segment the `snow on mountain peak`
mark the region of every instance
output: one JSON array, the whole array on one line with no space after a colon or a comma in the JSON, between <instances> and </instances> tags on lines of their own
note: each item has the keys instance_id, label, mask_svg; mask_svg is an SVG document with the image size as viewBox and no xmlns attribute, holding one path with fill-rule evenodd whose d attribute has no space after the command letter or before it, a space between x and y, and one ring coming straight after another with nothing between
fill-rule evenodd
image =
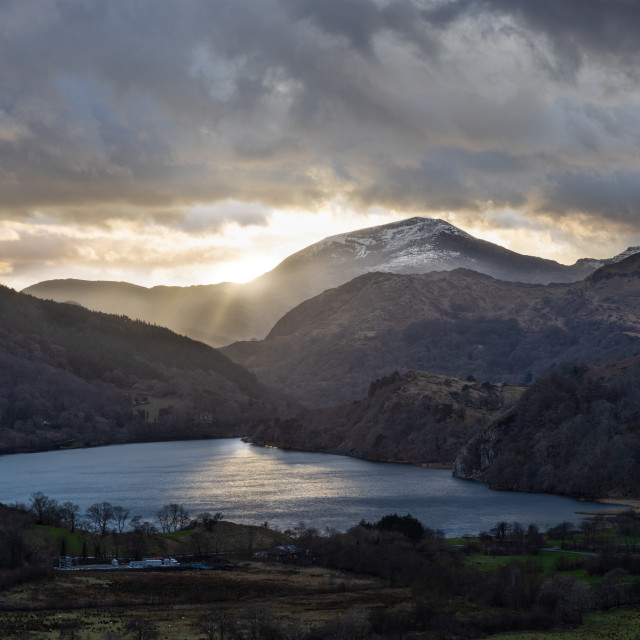
<instances>
[{"instance_id":1,"label":"snow on mountain peak","mask_svg":"<svg viewBox=\"0 0 640 640\"><path fill-rule=\"evenodd\" d=\"M627 258L640 252L640 246L630 246L624 251L611 258L602 259L586 258L579 259L575 264L577 265L586 266L594 270L598 269L606 265L619 262Z\"/></svg>"},{"instance_id":2,"label":"snow on mountain peak","mask_svg":"<svg viewBox=\"0 0 640 640\"><path fill-rule=\"evenodd\" d=\"M640 246L631 246L613 258L613 260L620 261L630 256L640 252Z\"/></svg>"},{"instance_id":3,"label":"snow on mountain peak","mask_svg":"<svg viewBox=\"0 0 640 640\"><path fill-rule=\"evenodd\" d=\"M385 225L332 236L324 239L305 250L310 257L323 250L338 246L349 247L356 258L362 258L370 254L372 245L378 245L377 249L386 252L397 252L418 245L424 248L429 248L433 246L432 241L442 234L455 235L462 237L472 237L465 232L445 221L440 219L414 217Z\"/></svg>"}]
</instances>

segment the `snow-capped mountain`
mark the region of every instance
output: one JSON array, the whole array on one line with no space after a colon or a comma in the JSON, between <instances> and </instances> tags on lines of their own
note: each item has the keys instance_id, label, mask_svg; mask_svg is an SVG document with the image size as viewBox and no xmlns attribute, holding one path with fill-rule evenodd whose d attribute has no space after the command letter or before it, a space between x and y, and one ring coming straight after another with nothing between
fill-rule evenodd
<instances>
[{"instance_id":1,"label":"snow-capped mountain","mask_svg":"<svg viewBox=\"0 0 640 640\"><path fill-rule=\"evenodd\" d=\"M262 338L285 313L301 302L327 289L334 288L368 272L381 271L407 274L450 270L463 267L504 280L530 283L571 282L580 280L608 261L582 260L569 267L553 261L519 254L489 242L478 239L442 220L416 217L393 223L329 237L290 256L271 271L246 284L225 283L190 287L156 287L149 289L124 283L59 280L42 282L24 290L36 296L61 301L73 301L95 310L126 315L169 327L175 331L219 347L235 341Z\"/></svg>"},{"instance_id":2,"label":"snow-capped mountain","mask_svg":"<svg viewBox=\"0 0 640 640\"><path fill-rule=\"evenodd\" d=\"M294 270L307 270L309 264L326 277L325 288L338 285L366 272L383 271L398 273L423 273L431 271L445 271L457 268L467 268L504 280L532 283L569 282L580 280L604 264L622 259L624 254L608 260L582 260L571 266L563 265L555 261L520 254L483 240L478 239L442 219L415 218L329 237L287 258L272 273ZM626 252L635 253L631 247Z\"/></svg>"}]
</instances>

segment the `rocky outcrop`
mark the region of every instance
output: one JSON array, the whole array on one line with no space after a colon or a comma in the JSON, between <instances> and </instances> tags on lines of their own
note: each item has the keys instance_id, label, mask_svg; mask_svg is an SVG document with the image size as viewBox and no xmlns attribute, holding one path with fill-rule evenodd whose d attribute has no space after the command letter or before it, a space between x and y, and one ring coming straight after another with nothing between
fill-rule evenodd
<instances>
[{"instance_id":1,"label":"rocky outcrop","mask_svg":"<svg viewBox=\"0 0 640 640\"><path fill-rule=\"evenodd\" d=\"M484 481L487 474L491 471L493 462L501 453L501 446L505 430L514 416L511 410L507 415L483 428L461 447L452 465L453 476L463 479L470 479Z\"/></svg>"},{"instance_id":2,"label":"rocky outcrop","mask_svg":"<svg viewBox=\"0 0 640 640\"><path fill-rule=\"evenodd\" d=\"M514 405L525 389L502 384L479 383L413 370L402 375L395 373L371 383L368 396L355 401L324 410L304 412L294 421L265 421L254 434L252 440L259 444L327 452L375 460L443 465L450 466L460 448L473 434L493 421Z\"/></svg>"}]
</instances>

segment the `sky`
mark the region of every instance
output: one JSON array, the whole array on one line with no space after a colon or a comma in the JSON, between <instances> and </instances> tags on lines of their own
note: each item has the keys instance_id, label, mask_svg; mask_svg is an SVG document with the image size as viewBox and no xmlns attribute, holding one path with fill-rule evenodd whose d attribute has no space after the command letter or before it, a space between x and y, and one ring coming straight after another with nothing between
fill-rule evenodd
<instances>
[{"instance_id":1,"label":"sky","mask_svg":"<svg viewBox=\"0 0 640 640\"><path fill-rule=\"evenodd\" d=\"M629 0L161 0L1 0L0 5L0 282L17 289L51 278L122 280L148 286L164 284L184 285L247 280L269 270L288 255L329 235L415 216L443 218L474 235L524 253L571 263L581 257L609 257L640 241L640 2Z\"/></svg>"}]
</instances>

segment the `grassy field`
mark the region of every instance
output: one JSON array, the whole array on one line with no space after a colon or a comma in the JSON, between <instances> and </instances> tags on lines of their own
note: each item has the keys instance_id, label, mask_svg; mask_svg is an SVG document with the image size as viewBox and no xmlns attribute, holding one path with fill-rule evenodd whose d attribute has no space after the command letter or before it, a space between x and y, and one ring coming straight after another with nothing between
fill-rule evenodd
<instances>
[{"instance_id":1,"label":"grassy field","mask_svg":"<svg viewBox=\"0 0 640 640\"><path fill-rule=\"evenodd\" d=\"M470 556L469 561L482 571L493 571L513 561L520 562L529 562L538 563L541 567L545 575L550 575L554 570L556 562L562 557L571 560L580 560L585 558L585 555L577 552L541 550L537 556L503 555L505 556L476 555ZM602 580L602 576L590 576L585 569L573 569L564 572L588 584L599 584ZM624 579L629 580L640 579L638 575L630 574Z\"/></svg>"},{"instance_id":2,"label":"grassy field","mask_svg":"<svg viewBox=\"0 0 640 640\"><path fill-rule=\"evenodd\" d=\"M141 617L153 621L160 628L160 637L173 640L201 637L193 627L199 618L215 609L224 608L240 620L247 606L266 605L282 620L299 620L304 629L321 624L355 606L369 612L377 607L401 606L409 595L406 589L392 589L379 579L310 566L298 567L276 563L243 562L226 571L207 571L106 572L90 571L56 572L52 577L17 587L0 595L0 608L14 611L0 611L0 629L11 635L26 631L34 633L35 638L59 638L63 627L73 621L87 640L102 638L107 631L122 632L128 620Z\"/></svg>"},{"instance_id":3,"label":"grassy field","mask_svg":"<svg viewBox=\"0 0 640 640\"><path fill-rule=\"evenodd\" d=\"M28 632L31 638L56 640L64 637L65 629L72 625L84 640L102 640L108 632L123 633L128 620L144 618L158 625L161 640L184 640L201 637L194 626L201 617L219 609L227 610L235 620L242 620L248 607L268 606L281 621L295 622L304 629L312 628L355 608L370 613L377 609L402 611L410 597L409 589L389 587L385 581L365 575L350 574L319 567L253 562L237 562L230 571L113 572L83 571L57 572L51 577L20 586L0 595L0 637ZM491 640L636 640L640 632L640 607L627 607L586 615L583 627L550 632L510 633L490 636Z\"/></svg>"},{"instance_id":4,"label":"grassy field","mask_svg":"<svg viewBox=\"0 0 640 640\"><path fill-rule=\"evenodd\" d=\"M148 421L153 422L158 420L161 409L166 409L172 406L179 406L181 401L180 396L167 396L159 397L151 395L146 395L147 400L146 404L137 405L134 409L138 410L138 409L148 412Z\"/></svg>"},{"instance_id":5,"label":"grassy field","mask_svg":"<svg viewBox=\"0 0 640 640\"><path fill-rule=\"evenodd\" d=\"M35 525L33 537L35 543L40 543L47 539L56 546L56 550L60 551L63 538L66 542L67 552L65 555L80 556L82 552L82 538L79 532L72 533L68 530L50 526Z\"/></svg>"},{"instance_id":6,"label":"grassy field","mask_svg":"<svg viewBox=\"0 0 640 640\"><path fill-rule=\"evenodd\" d=\"M578 628L557 632L511 633L489 636L490 640L636 640L640 635L640 610L636 607L626 607L609 611L590 614L585 616L584 625Z\"/></svg>"}]
</instances>

